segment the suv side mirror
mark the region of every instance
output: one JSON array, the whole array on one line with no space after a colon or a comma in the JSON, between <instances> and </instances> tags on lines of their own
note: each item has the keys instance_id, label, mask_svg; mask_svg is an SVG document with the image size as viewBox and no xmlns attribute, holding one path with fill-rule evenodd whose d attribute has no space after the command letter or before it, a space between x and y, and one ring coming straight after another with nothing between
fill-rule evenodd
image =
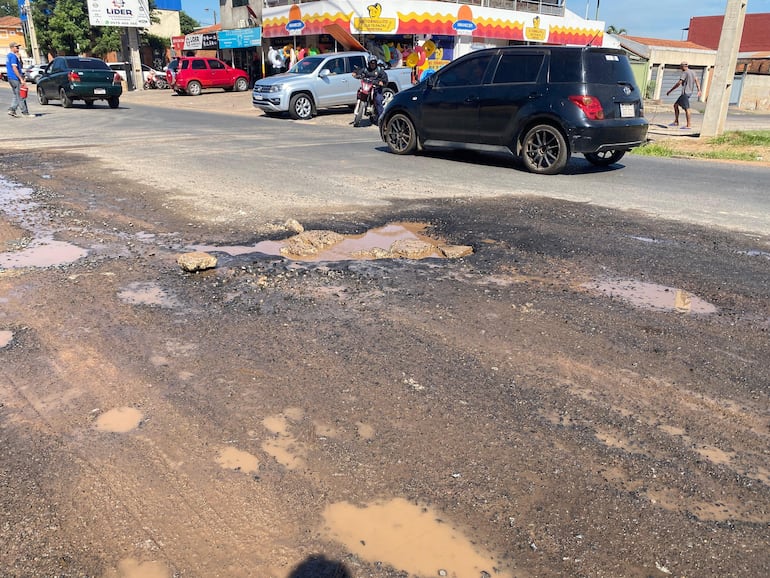
<instances>
[{"instance_id":1,"label":"suv side mirror","mask_svg":"<svg viewBox=\"0 0 770 578\"><path fill-rule=\"evenodd\" d=\"M330 73L329 69L325 68L320 71L318 76L322 78L326 77L330 75Z\"/></svg>"}]
</instances>

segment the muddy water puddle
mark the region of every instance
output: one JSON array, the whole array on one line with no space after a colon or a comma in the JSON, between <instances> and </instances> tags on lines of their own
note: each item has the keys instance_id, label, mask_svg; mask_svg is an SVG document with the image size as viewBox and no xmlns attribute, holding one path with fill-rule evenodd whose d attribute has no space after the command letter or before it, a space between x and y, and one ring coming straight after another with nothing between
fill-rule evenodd
<instances>
[{"instance_id":1,"label":"muddy water puddle","mask_svg":"<svg viewBox=\"0 0 770 578\"><path fill-rule=\"evenodd\" d=\"M14 334L12 331L0 330L0 349L4 348L8 346L13 342Z\"/></svg>"},{"instance_id":2,"label":"muddy water puddle","mask_svg":"<svg viewBox=\"0 0 770 578\"><path fill-rule=\"evenodd\" d=\"M622 300L637 307L662 311L668 311L689 314L714 314L719 310L713 305L691 293L678 288L647 282L624 278L606 278L583 284L583 288L595 293Z\"/></svg>"},{"instance_id":3,"label":"muddy water puddle","mask_svg":"<svg viewBox=\"0 0 770 578\"><path fill-rule=\"evenodd\" d=\"M155 282L133 282L118 292L118 297L125 302L134 305L145 305L156 306L166 308L174 308L180 305L177 299Z\"/></svg>"},{"instance_id":4,"label":"muddy water puddle","mask_svg":"<svg viewBox=\"0 0 770 578\"><path fill-rule=\"evenodd\" d=\"M306 231L288 239L273 241L264 241L248 246L221 246L197 245L190 247L196 251L211 252L223 252L233 256L255 253L260 253L271 256L281 256L300 261L332 261L359 260L406 257L415 259L448 257L446 244L429 237L422 233L429 227L426 223L396 222L356 235L339 235L330 231Z\"/></svg>"},{"instance_id":5,"label":"muddy water puddle","mask_svg":"<svg viewBox=\"0 0 770 578\"><path fill-rule=\"evenodd\" d=\"M325 533L332 539L343 544L353 553L370 562L385 562L397 569L419 578L442 576L462 578L472 578L489 575L504 578L510 578L510 574L499 571L499 564L491 554L480 549L459 531L443 520L441 515L430 508L418 506L400 498L385 502L379 502L360 507L344 502L332 504L324 510Z\"/></svg>"},{"instance_id":6,"label":"muddy water puddle","mask_svg":"<svg viewBox=\"0 0 770 578\"><path fill-rule=\"evenodd\" d=\"M34 238L19 249L0 253L0 269L41 268L70 264L88 255L88 251L73 244L54 240L53 235L54 231L47 223L51 222L42 207L32 199L32 189L20 186L0 178L0 213L24 231L34 231Z\"/></svg>"},{"instance_id":7,"label":"muddy water puddle","mask_svg":"<svg viewBox=\"0 0 770 578\"><path fill-rule=\"evenodd\" d=\"M123 407L110 410L98 416L96 421L95 428L99 431L118 433L127 433L139 427L143 418L143 414L139 410L129 407Z\"/></svg>"}]
</instances>

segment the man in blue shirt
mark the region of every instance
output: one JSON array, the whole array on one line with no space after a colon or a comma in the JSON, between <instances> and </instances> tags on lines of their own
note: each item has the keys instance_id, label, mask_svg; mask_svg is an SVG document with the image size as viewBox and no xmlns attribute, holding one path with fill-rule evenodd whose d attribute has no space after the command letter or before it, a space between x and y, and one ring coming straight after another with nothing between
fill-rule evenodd
<instances>
[{"instance_id":1,"label":"man in blue shirt","mask_svg":"<svg viewBox=\"0 0 770 578\"><path fill-rule=\"evenodd\" d=\"M6 68L8 81L12 88L13 92L12 101L8 113L11 116L18 117L17 108L21 110L21 117L26 118L31 118L28 109L26 99L21 97L20 92L21 87L26 85L23 74L21 62L18 55L20 45L16 42L11 42L9 46L10 50L6 62Z\"/></svg>"}]
</instances>

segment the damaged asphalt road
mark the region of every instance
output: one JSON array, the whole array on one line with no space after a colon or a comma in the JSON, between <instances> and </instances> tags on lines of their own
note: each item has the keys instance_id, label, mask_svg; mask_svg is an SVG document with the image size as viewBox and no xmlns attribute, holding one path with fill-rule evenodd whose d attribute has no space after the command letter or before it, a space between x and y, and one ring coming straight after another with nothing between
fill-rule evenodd
<instances>
[{"instance_id":1,"label":"damaged asphalt road","mask_svg":"<svg viewBox=\"0 0 770 578\"><path fill-rule=\"evenodd\" d=\"M530 196L402 198L385 205L295 215L304 228L356 235L390 223L422 223L436 242L473 248L472 254L457 258L300 261L263 253L215 251L217 268L197 273L182 272L176 258L197 246L246 246L290 237L281 218L245 226L180 209L165 190L93 169L99 164L61 150L0 156L0 174L29 188L3 183L0 206L0 562L2 576L215 577L285 578L446 576L462 578L529 576L763 576L770 573L770 427L768 350L770 242L763 235L736 233L592 205Z\"/></svg>"}]
</instances>

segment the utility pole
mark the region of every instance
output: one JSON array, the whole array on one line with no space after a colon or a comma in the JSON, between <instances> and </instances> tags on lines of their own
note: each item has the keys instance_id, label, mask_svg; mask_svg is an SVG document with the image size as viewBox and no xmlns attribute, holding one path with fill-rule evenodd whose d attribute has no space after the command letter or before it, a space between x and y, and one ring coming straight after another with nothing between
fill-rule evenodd
<instances>
[{"instance_id":1,"label":"utility pole","mask_svg":"<svg viewBox=\"0 0 770 578\"><path fill-rule=\"evenodd\" d=\"M42 64L42 59L39 59L39 50L37 41L35 28L32 15L31 3L30 0L25 0L24 5L26 16L27 24L30 40L32 57L36 64Z\"/></svg>"},{"instance_id":2,"label":"utility pole","mask_svg":"<svg viewBox=\"0 0 770 578\"><path fill-rule=\"evenodd\" d=\"M701 132L701 137L712 137L720 135L724 132L725 124L734 77L736 65L743 29L748 0L727 0L727 4L719 43L716 58L713 80L710 85Z\"/></svg>"}]
</instances>

